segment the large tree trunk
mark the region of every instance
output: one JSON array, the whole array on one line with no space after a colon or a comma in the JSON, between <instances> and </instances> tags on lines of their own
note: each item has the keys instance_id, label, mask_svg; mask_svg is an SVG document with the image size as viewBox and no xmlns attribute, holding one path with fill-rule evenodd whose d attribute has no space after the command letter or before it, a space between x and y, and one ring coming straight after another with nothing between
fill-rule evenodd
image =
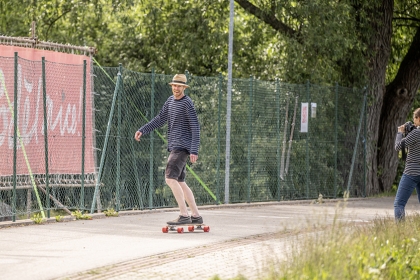
<instances>
[{"instance_id":1,"label":"large tree trunk","mask_svg":"<svg viewBox=\"0 0 420 280\"><path fill-rule=\"evenodd\" d=\"M367 182L366 195L378 194L380 190L379 177L378 175L381 171L378 166L377 159L377 153L380 123L380 120L385 92L385 81L386 69L389 59L391 47L392 26L393 8L393 0L382 0L379 6L373 5L370 11L372 22L372 29L374 32L370 40L369 46L373 51L373 55L370 61L368 77L369 79L369 91L370 97L368 100L368 111L367 126L369 132L367 146L367 164L369 169L367 173Z\"/></svg>"},{"instance_id":2,"label":"large tree trunk","mask_svg":"<svg viewBox=\"0 0 420 280\"><path fill-rule=\"evenodd\" d=\"M393 182L397 172L398 160L397 154L394 150L395 135L397 131L397 127L405 122L407 116L413 108L412 107L415 96L420 86L420 28L419 26L409 49L401 64L398 72L394 80L386 87L386 91L382 108L379 130L378 147L379 149L377 159L379 171L383 170L387 172L379 172L379 186L381 191L389 191L392 187Z\"/></svg>"}]
</instances>

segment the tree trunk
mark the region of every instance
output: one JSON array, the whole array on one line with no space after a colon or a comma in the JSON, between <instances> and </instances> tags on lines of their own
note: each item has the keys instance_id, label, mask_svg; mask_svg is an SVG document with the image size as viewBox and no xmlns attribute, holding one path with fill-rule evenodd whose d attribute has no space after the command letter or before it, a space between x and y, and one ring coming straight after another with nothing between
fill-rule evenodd
<instances>
[{"instance_id":1,"label":"tree trunk","mask_svg":"<svg viewBox=\"0 0 420 280\"><path fill-rule=\"evenodd\" d=\"M398 164L398 154L394 150L395 136L397 132L397 127L405 122L408 114L412 111L413 102L420 85L420 28L419 26L408 51L402 62L395 78L386 88L380 121L378 144L378 156L377 161L379 170L383 170L386 172L379 172L379 186L381 191L390 191L396 175Z\"/></svg>"},{"instance_id":2,"label":"tree trunk","mask_svg":"<svg viewBox=\"0 0 420 280\"><path fill-rule=\"evenodd\" d=\"M379 176L382 171L378 165L377 158L379 132L380 130L380 120L385 92L385 81L386 69L389 59L391 47L393 8L393 0L382 0L379 6L373 5L370 11L372 22L372 27L373 33L371 37L369 46L373 53L369 66L370 70L368 74L369 82L369 91L370 97L368 100L368 112L367 125L369 133L367 141L367 165L369 169L367 173L367 182L366 195L378 194L380 190Z\"/></svg>"}]
</instances>

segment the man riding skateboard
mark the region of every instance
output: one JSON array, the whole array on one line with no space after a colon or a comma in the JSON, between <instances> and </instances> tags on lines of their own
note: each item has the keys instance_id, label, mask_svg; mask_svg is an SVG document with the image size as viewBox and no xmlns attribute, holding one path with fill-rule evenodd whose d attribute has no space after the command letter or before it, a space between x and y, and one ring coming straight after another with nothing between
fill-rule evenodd
<instances>
[{"instance_id":1,"label":"man riding skateboard","mask_svg":"<svg viewBox=\"0 0 420 280\"><path fill-rule=\"evenodd\" d=\"M193 193L185 181L187 157L189 156L191 164L197 162L200 142L200 127L196 111L193 102L190 97L186 96L184 92L186 88L188 88L186 75L177 73L169 84L172 88L172 94L165 103L157 116L148 123L141 127L135 134L135 140L140 141L141 136L149 133L167 123L168 127L167 135L168 139L168 147L169 155L165 172L165 179L167 184L171 189L180 210L180 214L177 219L167 222L170 225L193 224L202 224L203 220L199 213ZM186 202L191 209L191 216L189 215Z\"/></svg>"}]
</instances>

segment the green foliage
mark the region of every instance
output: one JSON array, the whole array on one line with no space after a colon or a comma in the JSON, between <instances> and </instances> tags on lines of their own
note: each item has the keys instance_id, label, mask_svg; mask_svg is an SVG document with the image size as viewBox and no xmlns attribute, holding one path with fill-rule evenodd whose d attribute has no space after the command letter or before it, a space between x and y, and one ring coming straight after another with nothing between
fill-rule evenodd
<instances>
[{"instance_id":1,"label":"green foliage","mask_svg":"<svg viewBox=\"0 0 420 280\"><path fill-rule=\"evenodd\" d=\"M192 0L187 2L166 0L82 0L69 1L59 0L19 1L5 0L0 3L0 33L11 36L30 36L31 21L37 21L37 35L40 40L91 46L98 48L97 60L104 66L114 66L121 62L126 67L135 71L150 72L153 66L158 73L171 73L188 71L199 76L214 76L219 73L227 74L229 11L229 1ZM369 54L372 49L369 41L375 31L371 30L372 12L377 10L378 1L334 1L324 0L302 1L286 1L259 0L255 1L236 1L235 12L233 55L234 60L233 75L237 77L247 77L251 74L263 79L278 76L291 83L301 83L307 80L318 83L334 83L355 86L365 85ZM415 30L409 19L419 18L418 0L395 1L395 15L392 53L388 73L388 81L394 77L409 45ZM257 14L251 14L238 3L249 2L257 8ZM285 34L278 26L280 22L294 32L290 35Z\"/></svg>"},{"instance_id":2,"label":"green foliage","mask_svg":"<svg viewBox=\"0 0 420 280\"><path fill-rule=\"evenodd\" d=\"M45 222L45 220L42 216L41 213L36 213L38 214L34 214L31 218L32 222L33 220L35 224L41 224Z\"/></svg>"},{"instance_id":3,"label":"green foliage","mask_svg":"<svg viewBox=\"0 0 420 280\"><path fill-rule=\"evenodd\" d=\"M92 220L92 217L89 215L85 213L85 214L80 211L81 210L77 210L72 212L72 215L75 216L76 220Z\"/></svg>"},{"instance_id":4,"label":"green foliage","mask_svg":"<svg viewBox=\"0 0 420 280\"><path fill-rule=\"evenodd\" d=\"M158 73L178 73L187 70L195 74L205 75L212 74L222 71L227 56L226 47L219 45L227 39L226 34L222 31L224 28L227 3L223 1L195 1L191 1L187 3L180 3L164 0L146 1L138 2L130 11L118 11L113 23L109 25L110 38L108 48L99 54L100 57L104 56L107 63L121 62L130 69L143 72L150 72L153 66ZM121 28L122 24L128 28Z\"/></svg>"},{"instance_id":5,"label":"green foliage","mask_svg":"<svg viewBox=\"0 0 420 280\"><path fill-rule=\"evenodd\" d=\"M363 80L363 76L366 71L365 57L360 54L366 46L359 38L354 19L354 10L350 2L344 1L315 0L299 2L281 1L271 5L269 1L261 1L259 5L263 12L269 13L271 9L275 9L276 18L290 27L297 33L293 36L286 37L284 33L277 31L274 47L278 55L267 59L271 60L277 59L282 71L277 74L292 83L301 83L309 80L319 83L325 82L332 83L336 81L343 85L353 85Z\"/></svg>"}]
</instances>

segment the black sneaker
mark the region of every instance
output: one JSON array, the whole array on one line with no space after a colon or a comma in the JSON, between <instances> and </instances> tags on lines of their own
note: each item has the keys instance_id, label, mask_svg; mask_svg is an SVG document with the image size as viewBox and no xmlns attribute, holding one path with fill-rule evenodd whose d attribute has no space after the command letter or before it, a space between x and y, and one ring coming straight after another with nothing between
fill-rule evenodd
<instances>
[{"instance_id":1,"label":"black sneaker","mask_svg":"<svg viewBox=\"0 0 420 280\"><path fill-rule=\"evenodd\" d=\"M191 224L192 222L190 217L188 216L182 216L181 214L178 218L172 221L167 222L168 225L176 225L187 224Z\"/></svg>"},{"instance_id":2,"label":"black sneaker","mask_svg":"<svg viewBox=\"0 0 420 280\"><path fill-rule=\"evenodd\" d=\"M192 216L191 217L191 222L194 224L203 224L203 220L201 216L196 217Z\"/></svg>"}]
</instances>

